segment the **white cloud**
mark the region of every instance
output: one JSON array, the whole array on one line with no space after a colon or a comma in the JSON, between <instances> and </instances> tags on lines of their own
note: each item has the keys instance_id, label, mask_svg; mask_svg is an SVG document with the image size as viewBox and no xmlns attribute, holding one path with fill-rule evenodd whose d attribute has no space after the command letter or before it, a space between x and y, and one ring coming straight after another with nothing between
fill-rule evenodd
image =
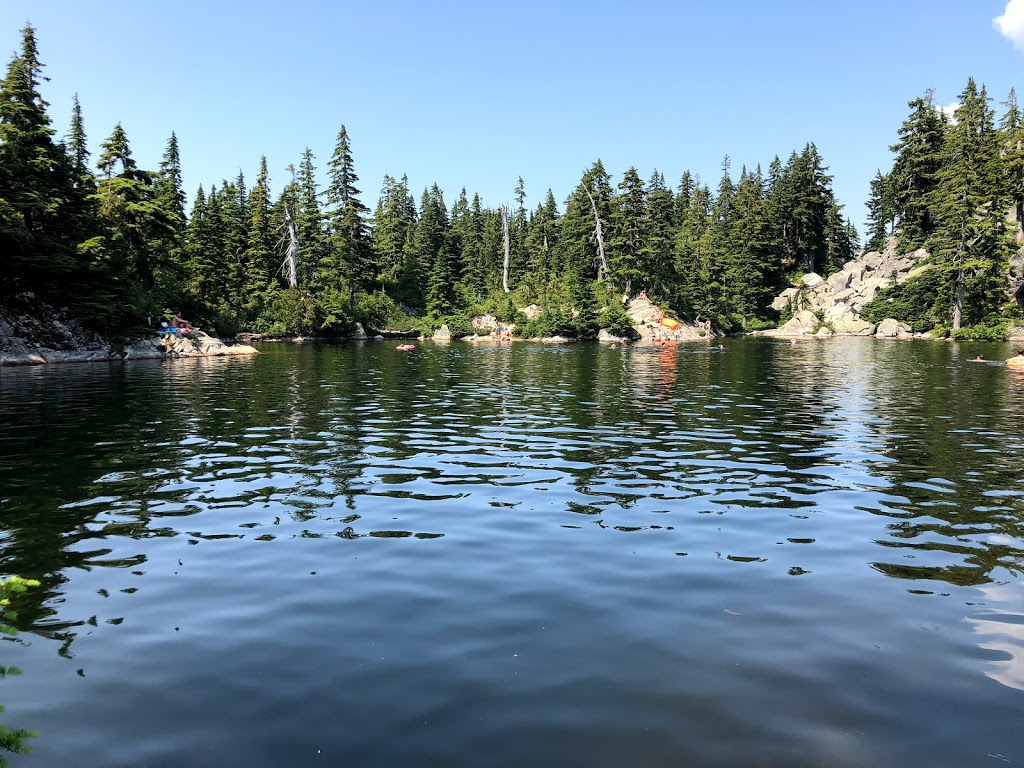
<instances>
[{"instance_id":1,"label":"white cloud","mask_svg":"<svg viewBox=\"0 0 1024 768\"><path fill-rule=\"evenodd\" d=\"M936 105L936 109L947 116L951 123L956 123L955 112L961 105L959 102L955 101L948 105Z\"/></svg>"},{"instance_id":2,"label":"white cloud","mask_svg":"<svg viewBox=\"0 0 1024 768\"><path fill-rule=\"evenodd\" d=\"M1008 39L1019 49L1024 51L1024 0L1008 0L1004 13L993 20L994 25L1002 35Z\"/></svg>"}]
</instances>

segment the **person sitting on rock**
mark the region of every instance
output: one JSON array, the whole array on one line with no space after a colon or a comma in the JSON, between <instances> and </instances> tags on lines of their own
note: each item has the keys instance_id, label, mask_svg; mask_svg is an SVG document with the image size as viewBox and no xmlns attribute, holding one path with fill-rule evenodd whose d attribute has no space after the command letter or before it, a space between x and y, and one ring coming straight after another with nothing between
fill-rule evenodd
<instances>
[{"instance_id":1,"label":"person sitting on rock","mask_svg":"<svg viewBox=\"0 0 1024 768\"><path fill-rule=\"evenodd\" d=\"M170 322L171 328L176 328L178 333L187 334L196 330L191 324L190 322L182 318L180 310L174 316Z\"/></svg>"}]
</instances>

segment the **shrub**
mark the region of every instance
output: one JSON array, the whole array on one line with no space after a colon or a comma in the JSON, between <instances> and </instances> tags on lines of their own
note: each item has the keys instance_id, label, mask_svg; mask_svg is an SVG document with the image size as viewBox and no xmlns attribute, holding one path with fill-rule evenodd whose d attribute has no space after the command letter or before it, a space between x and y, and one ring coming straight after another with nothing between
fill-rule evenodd
<instances>
[{"instance_id":1,"label":"shrub","mask_svg":"<svg viewBox=\"0 0 1024 768\"><path fill-rule=\"evenodd\" d=\"M952 332L952 339L959 340L998 341L1005 341L1008 336L1008 327L1006 323L1000 323L992 325L987 325L981 324L969 327L964 327L957 329Z\"/></svg>"},{"instance_id":2,"label":"shrub","mask_svg":"<svg viewBox=\"0 0 1024 768\"><path fill-rule=\"evenodd\" d=\"M620 306L613 304L606 308L598 317L598 324L610 334L621 337L633 338L637 335L633 325L632 319Z\"/></svg>"},{"instance_id":3,"label":"shrub","mask_svg":"<svg viewBox=\"0 0 1024 768\"><path fill-rule=\"evenodd\" d=\"M514 330L516 336L525 338L548 337L558 335L572 336L576 334L576 329L571 319L567 317L559 308L546 310L531 320L517 326Z\"/></svg>"},{"instance_id":4,"label":"shrub","mask_svg":"<svg viewBox=\"0 0 1024 768\"><path fill-rule=\"evenodd\" d=\"M273 315L276 319L273 324L274 328L283 327L282 335L292 334L299 335L308 335L321 328L324 322L323 309L317 299L307 292L296 289L287 289L280 292L274 303L273 310Z\"/></svg>"},{"instance_id":5,"label":"shrub","mask_svg":"<svg viewBox=\"0 0 1024 768\"><path fill-rule=\"evenodd\" d=\"M747 331L756 331L765 330L777 327L776 323L769 320L764 320L757 318L752 318L747 321L746 328Z\"/></svg>"}]
</instances>

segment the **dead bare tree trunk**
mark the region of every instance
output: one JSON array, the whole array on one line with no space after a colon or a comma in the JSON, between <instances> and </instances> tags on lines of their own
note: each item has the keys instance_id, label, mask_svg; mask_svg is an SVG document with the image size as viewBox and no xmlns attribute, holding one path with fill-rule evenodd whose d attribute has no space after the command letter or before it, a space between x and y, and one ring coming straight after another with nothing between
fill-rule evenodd
<instances>
[{"instance_id":1,"label":"dead bare tree trunk","mask_svg":"<svg viewBox=\"0 0 1024 768\"><path fill-rule=\"evenodd\" d=\"M281 268L282 273L287 267L287 277L290 288L294 289L297 285L297 257L299 249L299 240L295 223L290 214L287 203L284 204L285 224L287 230L288 244L285 258Z\"/></svg>"},{"instance_id":2,"label":"dead bare tree trunk","mask_svg":"<svg viewBox=\"0 0 1024 768\"><path fill-rule=\"evenodd\" d=\"M509 220L509 209L507 205L503 205L499 208L502 218L504 254L503 265L503 290L506 294L510 292L508 281L509 280L510 260L510 243Z\"/></svg>"},{"instance_id":3,"label":"dead bare tree trunk","mask_svg":"<svg viewBox=\"0 0 1024 768\"><path fill-rule=\"evenodd\" d=\"M603 234L602 222L596 206L595 200L588 187L584 187L590 200L595 219L595 236L598 244L599 258L597 281L601 282L608 271Z\"/></svg>"}]
</instances>

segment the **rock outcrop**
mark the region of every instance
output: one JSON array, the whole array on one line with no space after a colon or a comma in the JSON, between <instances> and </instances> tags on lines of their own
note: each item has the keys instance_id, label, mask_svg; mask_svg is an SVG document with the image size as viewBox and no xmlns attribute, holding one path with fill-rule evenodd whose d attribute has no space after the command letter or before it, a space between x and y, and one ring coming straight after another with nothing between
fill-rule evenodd
<instances>
[{"instance_id":1,"label":"rock outcrop","mask_svg":"<svg viewBox=\"0 0 1024 768\"><path fill-rule=\"evenodd\" d=\"M0 365L34 365L79 362L105 362L127 360L259 354L254 348L244 345L229 345L200 331L184 336L173 334L145 338L118 349L98 334L84 329L66 311L52 307L40 301L29 291L8 298L0 311Z\"/></svg>"},{"instance_id":2,"label":"rock outcrop","mask_svg":"<svg viewBox=\"0 0 1024 768\"><path fill-rule=\"evenodd\" d=\"M896 320L892 318L887 318L878 324L875 335L881 338L912 338L913 334L909 325Z\"/></svg>"},{"instance_id":3,"label":"rock outcrop","mask_svg":"<svg viewBox=\"0 0 1024 768\"><path fill-rule=\"evenodd\" d=\"M678 320L675 328L666 327L662 322L665 312L642 293L630 301L626 310L633 323L634 329L642 341L653 338L664 341L694 341L705 340L719 335L711 326L709 322L701 323L688 323Z\"/></svg>"},{"instance_id":4,"label":"rock outcrop","mask_svg":"<svg viewBox=\"0 0 1024 768\"><path fill-rule=\"evenodd\" d=\"M255 348L245 344L228 344L201 331L194 331L186 335L169 334L155 338L146 338L126 346L123 353L114 357L126 360L238 356L243 356L260 354Z\"/></svg>"},{"instance_id":5,"label":"rock outcrop","mask_svg":"<svg viewBox=\"0 0 1024 768\"><path fill-rule=\"evenodd\" d=\"M0 310L0 365L32 365L53 362L86 362L110 360L113 352L109 343L96 333L86 330L74 320L66 310L59 310L42 302L29 290L7 298Z\"/></svg>"},{"instance_id":6,"label":"rock outcrop","mask_svg":"<svg viewBox=\"0 0 1024 768\"><path fill-rule=\"evenodd\" d=\"M874 298L880 289L889 285L902 283L921 274L931 267L920 263L929 255L922 249L903 255L897 253L897 238L889 237L882 252L870 252L845 264L841 270L825 279L814 273L804 274L799 284L786 289L773 302L772 307L780 312L790 307L796 314L806 310L822 318L816 323L836 335L871 335L876 333L875 326L859 317L861 309ZM806 325L805 321L790 328L791 321L770 335L798 335Z\"/></svg>"}]
</instances>

